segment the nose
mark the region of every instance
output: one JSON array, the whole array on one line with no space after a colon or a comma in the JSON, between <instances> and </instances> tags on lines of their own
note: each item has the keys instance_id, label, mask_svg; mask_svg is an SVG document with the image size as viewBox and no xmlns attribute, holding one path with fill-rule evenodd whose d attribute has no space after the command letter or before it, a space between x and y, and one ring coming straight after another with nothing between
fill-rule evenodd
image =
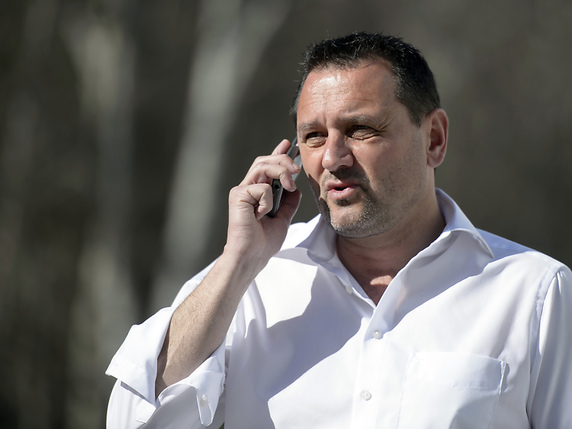
<instances>
[{"instance_id":1,"label":"nose","mask_svg":"<svg viewBox=\"0 0 572 429\"><path fill-rule=\"evenodd\" d=\"M334 171L344 167L351 167L353 164L353 153L347 143L344 135L329 134L327 140L323 147L324 151L322 157L322 166L325 170Z\"/></svg>"}]
</instances>

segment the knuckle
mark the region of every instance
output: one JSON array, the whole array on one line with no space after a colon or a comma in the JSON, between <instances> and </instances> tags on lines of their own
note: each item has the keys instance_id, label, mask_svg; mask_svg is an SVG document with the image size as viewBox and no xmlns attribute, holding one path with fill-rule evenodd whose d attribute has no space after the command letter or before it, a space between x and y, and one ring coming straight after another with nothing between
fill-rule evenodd
<instances>
[{"instance_id":1,"label":"knuckle","mask_svg":"<svg viewBox=\"0 0 572 429\"><path fill-rule=\"evenodd\" d=\"M266 162L266 156L257 156L254 161L253 164L253 165L257 165L262 164Z\"/></svg>"},{"instance_id":2,"label":"knuckle","mask_svg":"<svg viewBox=\"0 0 572 429\"><path fill-rule=\"evenodd\" d=\"M243 186L241 185L237 185L239 186L235 186L229 190L229 198L231 198L235 197L243 191Z\"/></svg>"}]
</instances>

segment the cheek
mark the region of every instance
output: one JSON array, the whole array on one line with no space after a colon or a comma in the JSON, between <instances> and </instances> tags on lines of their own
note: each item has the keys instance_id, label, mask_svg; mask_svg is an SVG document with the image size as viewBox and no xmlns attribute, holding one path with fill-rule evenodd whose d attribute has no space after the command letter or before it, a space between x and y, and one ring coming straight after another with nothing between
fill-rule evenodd
<instances>
[{"instance_id":1,"label":"cheek","mask_svg":"<svg viewBox=\"0 0 572 429\"><path fill-rule=\"evenodd\" d=\"M402 198L406 195L416 194L420 189L425 187L425 180L427 172L426 160L422 151L415 144L403 152L397 153L392 156L385 157L375 160L378 162L376 170L370 170L376 179L376 185L383 188L381 191L396 198Z\"/></svg>"},{"instance_id":2,"label":"cheek","mask_svg":"<svg viewBox=\"0 0 572 429\"><path fill-rule=\"evenodd\" d=\"M302 165L306 175L310 178L318 179L323 171L321 160L318 151L311 151L301 149L300 156L301 154Z\"/></svg>"},{"instance_id":3,"label":"cheek","mask_svg":"<svg viewBox=\"0 0 572 429\"><path fill-rule=\"evenodd\" d=\"M307 175L308 181L309 186L313 196L316 200L317 201L319 200L321 196L321 192L319 184L317 180L311 176Z\"/></svg>"},{"instance_id":4,"label":"cheek","mask_svg":"<svg viewBox=\"0 0 572 429\"><path fill-rule=\"evenodd\" d=\"M354 151L355 162L355 166L360 169L371 182L375 182L379 178L387 175L387 172L391 170L395 163L394 163L392 155L389 151L383 151L364 150L360 151Z\"/></svg>"},{"instance_id":5,"label":"cheek","mask_svg":"<svg viewBox=\"0 0 572 429\"><path fill-rule=\"evenodd\" d=\"M369 183L369 187L372 193L379 196L385 195L386 197L397 192L397 188L404 185L402 184L408 180L409 171L409 167L402 157L394 151L387 150L382 153L370 151L369 153L362 153L357 161Z\"/></svg>"}]
</instances>

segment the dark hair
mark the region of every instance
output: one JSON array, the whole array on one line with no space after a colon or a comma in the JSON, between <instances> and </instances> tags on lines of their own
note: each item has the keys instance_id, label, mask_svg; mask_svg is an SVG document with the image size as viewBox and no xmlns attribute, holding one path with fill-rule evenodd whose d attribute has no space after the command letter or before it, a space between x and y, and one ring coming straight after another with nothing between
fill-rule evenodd
<instances>
[{"instance_id":1,"label":"dark hair","mask_svg":"<svg viewBox=\"0 0 572 429\"><path fill-rule=\"evenodd\" d=\"M395 82L397 99L409 109L411 120L418 125L426 114L440 106L440 100L434 77L427 63L419 51L399 38L379 33L365 33L361 32L334 39L329 39L310 46L305 52L300 71L301 75L291 113L295 116L297 108L301 90L310 72L317 69L325 69L329 67L340 68L350 68L355 67L365 60L381 59L390 63Z\"/></svg>"}]
</instances>

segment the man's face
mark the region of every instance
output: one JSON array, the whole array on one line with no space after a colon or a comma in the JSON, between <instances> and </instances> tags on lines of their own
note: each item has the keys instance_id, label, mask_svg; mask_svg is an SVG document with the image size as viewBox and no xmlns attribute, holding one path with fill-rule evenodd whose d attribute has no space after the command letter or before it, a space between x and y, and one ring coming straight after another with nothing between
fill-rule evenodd
<instances>
[{"instance_id":1,"label":"man's face","mask_svg":"<svg viewBox=\"0 0 572 429\"><path fill-rule=\"evenodd\" d=\"M382 234L395 228L409 225L422 215L429 195L434 194L433 171L427 164L428 135L424 124L419 127L411 121L407 108L396 99L394 79L387 64L381 61L370 61L353 68L330 68L314 71L309 74L300 94L297 113L297 131L304 168L322 215L341 236L349 238L361 238Z\"/></svg>"}]
</instances>

